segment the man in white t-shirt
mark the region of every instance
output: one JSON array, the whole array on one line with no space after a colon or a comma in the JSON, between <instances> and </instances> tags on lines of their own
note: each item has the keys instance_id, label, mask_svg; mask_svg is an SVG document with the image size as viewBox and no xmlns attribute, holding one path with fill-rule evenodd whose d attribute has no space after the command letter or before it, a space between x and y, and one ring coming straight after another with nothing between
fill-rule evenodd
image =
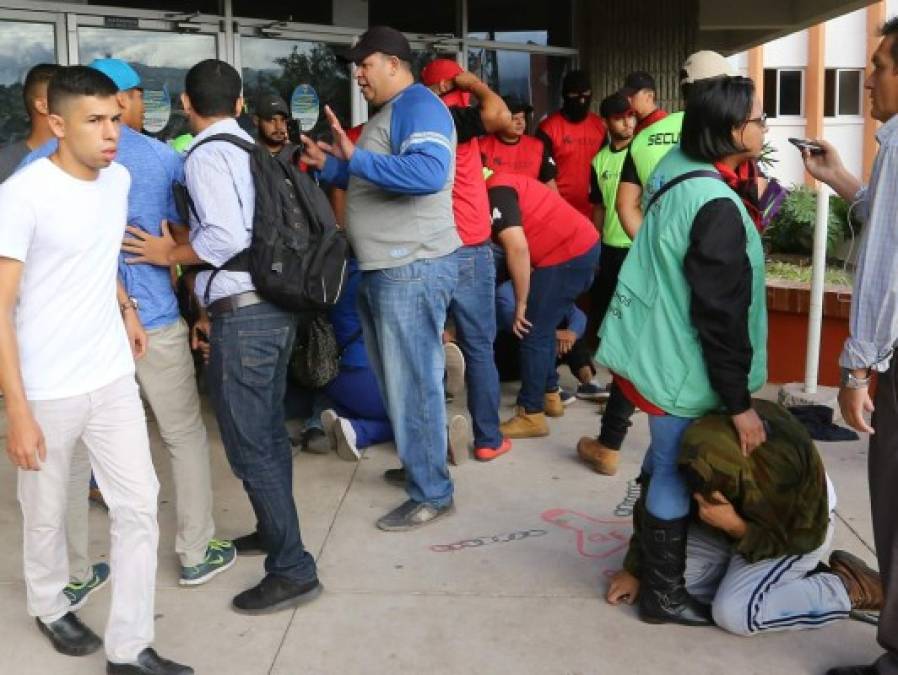
<instances>
[{"instance_id":1,"label":"man in white t-shirt","mask_svg":"<svg viewBox=\"0 0 898 675\"><path fill-rule=\"evenodd\" d=\"M146 350L146 336L133 305L117 280L117 258L126 223L130 174L114 162L121 118L114 83L104 74L80 65L60 70L47 90L51 127L60 148L50 157L35 162L0 186L0 385L6 397L8 420L7 454L18 469L18 496L24 520L24 569L28 610L56 650L74 657L94 652L104 643L76 617L63 590L69 578L65 528L66 496L72 451L79 438L87 445L93 470L110 510L112 586L111 608L105 634L108 673L183 675L194 670L159 657L153 649L153 617L158 529L156 515L158 484L151 460L145 418L134 375L134 360Z\"/></svg>"}]
</instances>

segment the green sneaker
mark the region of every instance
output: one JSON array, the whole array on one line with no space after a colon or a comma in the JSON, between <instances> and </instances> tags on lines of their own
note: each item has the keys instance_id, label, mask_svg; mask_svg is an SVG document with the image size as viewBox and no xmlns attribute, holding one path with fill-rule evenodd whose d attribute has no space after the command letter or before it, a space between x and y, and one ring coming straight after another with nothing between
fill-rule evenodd
<instances>
[{"instance_id":1,"label":"green sneaker","mask_svg":"<svg viewBox=\"0 0 898 675\"><path fill-rule=\"evenodd\" d=\"M199 585L207 582L233 565L236 560L236 550L232 542L223 540L212 539L208 544L204 560L199 565L182 567L179 584L188 586Z\"/></svg>"},{"instance_id":2,"label":"green sneaker","mask_svg":"<svg viewBox=\"0 0 898 675\"><path fill-rule=\"evenodd\" d=\"M108 564L104 562L100 562L92 565L92 576L88 581L79 583L71 582L64 587L63 592L70 602L70 611L76 611L83 607L90 595L108 582L110 574L110 568Z\"/></svg>"}]
</instances>

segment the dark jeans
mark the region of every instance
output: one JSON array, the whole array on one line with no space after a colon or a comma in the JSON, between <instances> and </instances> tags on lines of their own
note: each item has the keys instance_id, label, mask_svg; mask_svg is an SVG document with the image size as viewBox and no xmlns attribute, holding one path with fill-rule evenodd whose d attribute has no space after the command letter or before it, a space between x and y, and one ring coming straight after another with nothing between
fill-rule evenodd
<instances>
[{"instance_id":1,"label":"dark jeans","mask_svg":"<svg viewBox=\"0 0 898 675\"><path fill-rule=\"evenodd\" d=\"M495 269L491 247L488 243L478 246L466 246L458 249L458 283L448 310L456 325L458 345L464 354L466 369L467 402L472 422L475 447L496 449L501 445L502 439L499 428L500 386L493 350L496 332L495 287Z\"/></svg>"},{"instance_id":2,"label":"dark jeans","mask_svg":"<svg viewBox=\"0 0 898 675\"><path fill-rule=\"evenodd\" d=\"M613 247L603 244L600 255L599 268L590 291L590 307L585 338L594 352L598 345L598 338L597 334L614 294L620 271L630 249Z\"/></svg>"},{"instance_id":3,"label":"dark jeans","mask_svg":"<svg viewBox=\"0 0 898 675\"><path fill-rule=\"evenodd\" d=\"M598 439L601 444L610 449L619 450L627 434L629 428L632 424L630 420L635 411L635 407L623 393L614 381L611 386L610 394L601 421L601 427Z\"/></svg>"},{"instance_id":4,"label":"dark jeans","mask_svg":"<svg viewBox=\"0 0 898 675\"><path fill-rule=\"evenodd\" d=\"M592 282L599 256L600 245L596 244L587 252L561 264L536 268L532 271L526 318L533 324L521 343L521 388L517 402L529 413L542 412L544 408L544 395L553 376L557 382L556 361L556 329L573 305L577 297L588 289Z\"/></svg>"},{"instance_id":5,"label":"dark jeans","mask_svg":"<svg viewBox=\"0 0 898 675\"><path fill-rule=\"evenodd\" d=\"M210 394L226 453L233 472L243 483L257 519L257 529L268 552L265 562L265 571L302 584L317 577L315 559L304 549L300 534L298 515L293 496L293 465L291 448L284 422L284 401L287 370L298 318L272 305L264 302L213 317L208 378Z\"/></svg>"}]
</instances>

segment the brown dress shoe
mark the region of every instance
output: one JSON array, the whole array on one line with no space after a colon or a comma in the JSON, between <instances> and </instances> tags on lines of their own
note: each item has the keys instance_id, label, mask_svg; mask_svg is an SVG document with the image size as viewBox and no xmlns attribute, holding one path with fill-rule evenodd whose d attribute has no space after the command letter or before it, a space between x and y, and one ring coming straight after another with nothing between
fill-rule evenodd
<instances>
[{"instance_id":1,"label":"brown dress shoe","mask_svg":"<svg viewBox=\"0 0 898 675\"><path fill-rule=\"evenodd\" d=\"M592 465L595 471L603 475L613 476L617 473L620 453L618 451L607 448L600 443L597 439L590 437L582 437L577 444L577 452L579 457L585 462Z\"/></svg>"},{"instance_id":2,"label":"brown dress shoe","mask_svg":"<svg viewBox=\"0 0 898 675\"><path fill-rule=\"evenodd\" d=\"M859 558L844 550L834 550L830 556L829 565L832 570L842 581L850 598L852 609L872 611L880 611L883 605L884 595L880 574L868 566Z\"/></svg>"},{"instance_id":3,"label":"brown dress shoe","mask_svg":"<svg viewBox=\"0 0 898 675\"><path fill-rule=\"evenodd\" d=\"M543 437L549 435L549 428L543 412L527 414L522 407L516 405L515 412L515 416L500 424L500 431L504 437L514 439Z\"/></svg>"},{"instance_id":4,"label":"brown dress shoe","mask_svg":"<svg viewBox=\"0 0 898 675\"><path fill-rule=\"evenodd\" d=\"M546 416L551 417L563 417L565 410L559 391L547 392L544 396L544 411Z\"/></svg>"}]
</instances>

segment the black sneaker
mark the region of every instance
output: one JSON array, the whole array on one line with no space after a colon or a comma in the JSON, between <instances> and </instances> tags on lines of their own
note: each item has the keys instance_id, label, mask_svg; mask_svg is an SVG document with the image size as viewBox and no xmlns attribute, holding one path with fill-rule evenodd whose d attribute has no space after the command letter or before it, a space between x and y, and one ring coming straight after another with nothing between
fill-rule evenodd
<instances>
[{"instance_id":1,"label":"black sneaker","mask_svg":"<svg viewBox=\"0 0 898 675\"><path fill-rule=\"evenodd\" d=\"M160 657L153 648L146 648L138 655L136 663L115 663L107 661L107 675L194 675L194 668Z\"/></svg>"},{"instance_id":2,"label":"black sneaker","mask_svg":"<svg viewBox=\"0 0 898 675\"><path fill-rule=\"evenodd\" d=\"M73 613L68 611L64 616L50 624L46 624L38 618L36 622L40 631L47 636L55 650L67 656L85 656L95 652L103 645L102 640Z\"/></svg>"},{"instance_id":3,"label":"black sneaker","mask_svg":"<svg viewBox=\"0 0 898 675\"><path fill-rule=\"evenodd\" d=\"M327 454L331 452L331 446L327 435L324 430L316 427L312 427L303 432L301 449L305 452L316 454Z\"/></svg>"},{"instance_id":4,"label":"black sneaker","mask_svg":"<svg viewBox=\"0 0 898 675\"><path fill-rule=\"evenodd\" d=\"M257 531L252 532L252 533L238 537L231 541L239 556L249 556L266 555L267 553L262 541L261 537Z\"/></svg>"},{"instance_id":5,"label":"black sneaker","mask_svg":"<svg viewBox=\"0 0 898 675\"><path fill-rule=\"evenodd\" d=\"M238 613L254 615L268 614L295 607L315 599L321 594L323 587L317 579L302 584L274 575L266 575L259 584L235 596L232 602L232 608Z\"/></svg>"},{"instance_id":6,"label":"black sneaker","mask_svg":"<svg viewBox=\"0 0 898 675\"><path fill-rule=\"evenodd\" d=\"M389 469L384 472L383 477L387 483L396 487L403 488L406 486L406 473L404 468L400 468L396 469Z\"/></svg>"},{"instance_id":7,"label":"black sneaker","mask_svg":"<svg viewBox=\"0 0 898 675\"><path fill-rule=\"evenodd\" d=\"M454 506L452 502L443 507L436 507L430 504L408 500L401 505L378 520L376 524L379 529L386 531L405 531L417 528L429 523L441 517L454 512Z\"/></svg>"}]
</instances>

